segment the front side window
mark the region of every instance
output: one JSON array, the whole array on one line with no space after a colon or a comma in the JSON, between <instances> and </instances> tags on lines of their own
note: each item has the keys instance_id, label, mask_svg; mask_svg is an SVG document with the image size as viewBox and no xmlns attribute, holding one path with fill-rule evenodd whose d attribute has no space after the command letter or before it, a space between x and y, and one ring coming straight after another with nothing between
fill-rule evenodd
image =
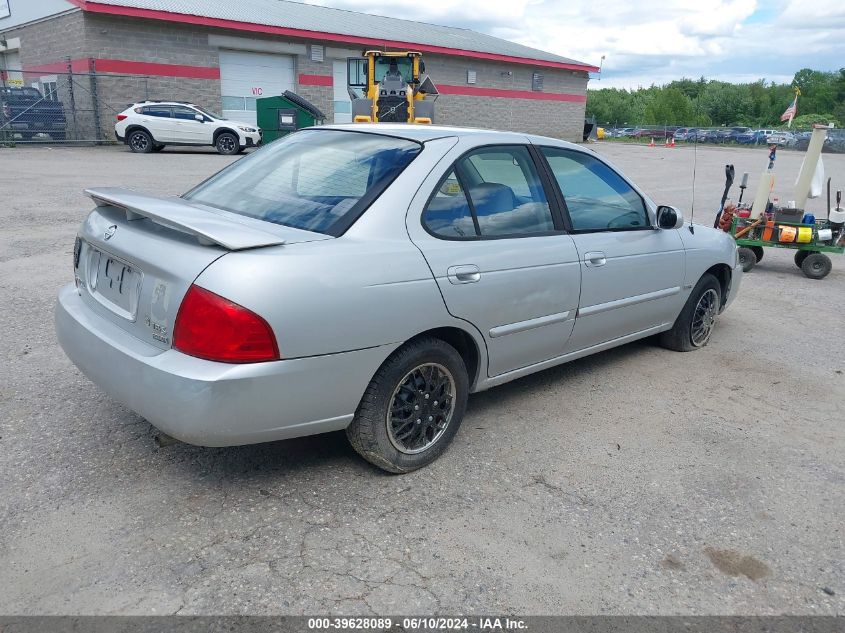
<instances>
[{"instance_id":1,"label":"front side window","mask_svg":"<svg viewBox=\"0 0 845 633\"><path fill-rule=\"evenodd\" d=\"M421 152L421 145L413 141L374 134L333 130L305 130L288 136L238 161L185 195L185 199L246 216L286 226L332 235L340 235L363 211L405 168Z\"/></svg>"},{"instance_id":2,"label":"front side window","mask_svg":"<svg viewBox=\"0 0 845 633\"><path fill-rule=\"evenodd\" d=\"M645 228L650 226L644 200L619 175L604 163L585 153L559 148L540 148L550 166L564 197L574 231L632 230Z\"/></svg>"},{"instance_id":3,"label":"front side window","mask_svg":"<svg viewBox=\"0 0 845 633\"><path fill-rule=\"evenodd\" d=\"M488 237L519 236L547 233L555 229L550 207L531 155L525 147L518 146L485 147L463 157L456 163L454 171L445 179L430 201L422 218L427 228L436 235L444 237L466 237L461 232L471 231L468 237ZM444 226L447 216L451 224Z\"/></svg>"},{"instance_id":4,"label":"front side window","mask_svg":"<svg viewBox=\"0 0 845 633\"><path fill-rule=\"evenodd\" d=\"M194 121L199 113L196 111L190 108L182 106L175 106L173 109L173 114L174 118L182 120L189 120Z\"/></svg>"}]
</instances>

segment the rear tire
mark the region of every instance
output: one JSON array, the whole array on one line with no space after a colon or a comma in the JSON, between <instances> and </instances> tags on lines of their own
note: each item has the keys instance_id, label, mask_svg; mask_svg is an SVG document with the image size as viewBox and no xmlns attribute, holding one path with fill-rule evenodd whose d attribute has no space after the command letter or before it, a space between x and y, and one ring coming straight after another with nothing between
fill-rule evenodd
<instances>
[{"instance_id":1,"label":"rear tire","mask_svg":"<svg viewBox=\"0 0 845 633\"><path fill-rule=\"evenodd\" d=\"M759 263L763 259L765 251L763 247L759 246L750 246L751 250L753 251L756 258L756 262Z\"/></svg>"},{"instance_id":2,"label":"rear tire","mask_svg":"<svg viewBox=\"0 0 845 633\"><path fill-rule=\"evenodd\" d=\"M237 136L230 132L222 132L217 138L215 142L215 146L219 154L224 155L233 155L238 153L240 148L239 140Z\"/></svg>"},{"instance_id":3,"label":"rear tire","mask_svg":"<svg viewBox=\"0 0 845 633\"><path fill-rule=\"evenodd\" d=\"M143 130L136 130L131 132L127 138L127 144L133 153L150 153L153 151L154 143L150 134Z\"/></svg>"},{"instance_id":4,"label":"rear tire","mask_svg":"<svg viewBox=\"0 0 845 633\"><path fill-rule=\"evenodd\" d=\"M758 261L755 253L750 247L740 247L738 250L738 256L740 265L742 266L743 272L750 272L754 267Z\"/></svg>"},{"instance_id":5,"label":"rear tire","mask_svg":"<svg viewBox=\"0 0 845 633\"><path fill-rule=\"evenodd\" d=\"M713 275L706 273L695 286L671 330L662 333L659 340L662 346L675 351L686 352L707 346L715 324L715 319L721 309L721 287L718 281Z\"/></svg>"},{"instance_id":6,"label":"rear tire","mask_svg":"<svg viewBox=\"0 0 845 633\"><path fill-rule=\"evenodd\" d=\"M794 259L795 265L801 268L804 261L813 251L799 250L794 254Z\"/></svg>"},{"instance_id":7,"label":"rear tire","mask_svg":"<svg viewBox=\"0 0 845 633\"><path fill-rule=\"evenodd\" d=\"M390 473L406 473L430 464L446 451L460 427L466 408L469 386L467 371L461 356L452 346L437 338L424 338L405 345L391 355L378 370L365 391L354 418L347 430L347 436L352 446L362 457L376 466Z\"/></svg>"},{"instance_id":8,"label":"rear tire","mask_svg":"<svg viewBox=\"0 0 845 633\"><path fill-rule=\"evenodd\" d=\"M803 259L801 266L802 272L810 279L818 280L822 279L828 275L832 268L832 263L829 257L822 253L812 253Z\"/></svg>"}]
</instances>

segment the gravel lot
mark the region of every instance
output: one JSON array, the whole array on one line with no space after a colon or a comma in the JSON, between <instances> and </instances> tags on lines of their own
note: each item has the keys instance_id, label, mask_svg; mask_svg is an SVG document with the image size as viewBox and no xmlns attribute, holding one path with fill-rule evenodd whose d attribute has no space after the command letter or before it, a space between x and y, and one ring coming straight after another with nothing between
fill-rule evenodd
<instances>
[{"instance_id":1,"label":"gravel lot","mask_svg":"<svg viewBox=\"0 0 845 633\"><path fill-rule=\"evenodd\" d=\"M159 445L157 429L99 392L64 356L54 338L52 312L57 289L71 280L71 250L76 227L93 205L80 191L87 186L123 186L176 195L232 160L200 151L134 155L121 148L0 148L0 313L3 322L0 355L0 614L322 613L717 614L842 614L845 610L845 554L842 517L845 506L845 449L842 407L845 379L845 258L834 257L834 270L825 281L810 281L792 264L792 252L768 250L762 263L744 279L740 297L722 318L708 348L684 355L641 342L565 365L470 398L468 414L452 449L433 466L406 476L387 476L356 457L342 433L240 448L208 449L179 444ZM658 201L689 209L694 150L595 144ZM710 225L722 188L725 162L751 173L750 199L766 161L764 150L700 148L695 219ZM777 160L778 194L787 201L802 155L783 151ZM824 156L829 175L845 189L845 156ZM824 202L816 200L810 208L823 215Z\"/></svg>"}]
</instances>

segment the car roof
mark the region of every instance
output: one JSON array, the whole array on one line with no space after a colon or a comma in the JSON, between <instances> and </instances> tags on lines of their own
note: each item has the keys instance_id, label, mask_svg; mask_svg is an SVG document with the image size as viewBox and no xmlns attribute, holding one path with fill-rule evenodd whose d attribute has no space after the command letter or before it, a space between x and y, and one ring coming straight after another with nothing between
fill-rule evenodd
<instances>
[{"instance_id":1,"label":"car roof","mask_svg":"<svg viewBox=\"0 0 845 633\"><path fill-rule=\"evenodd\" d=\"M549 137L509 131L454 126L422 125L398 123L389 123L365 124L347 124L319 126L311 129L324 129L348 131L388 135L420 142L449 137L472 138L482 141L486 138L494 139L498 143L506 142L523 143L527 140L535 144L551 143L557 145L565 145L580 148L575 144Z\"/></svg>"}]
</instances>

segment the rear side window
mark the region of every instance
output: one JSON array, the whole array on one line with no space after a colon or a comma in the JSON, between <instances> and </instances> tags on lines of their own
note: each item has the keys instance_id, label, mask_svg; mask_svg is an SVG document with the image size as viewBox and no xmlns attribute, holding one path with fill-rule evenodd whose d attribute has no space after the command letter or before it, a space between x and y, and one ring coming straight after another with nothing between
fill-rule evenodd
<instances>
[{"instance_id":1,"label":"rear side window","mask_svg":"<svg viewBox=\"0 0 845 633\"><path fill-rule=\"evenodd\" d=\"M187 194L183 198L235 213L286 226L332 235L341 235L390 184L421 151L422 147L418 142L374 134L334 130L305 130L288 136L236 162Z\"/></svg>"},{"instance_id":2,"label":"rear side window","mask_svg":"<svg viewBox=\"0 0 845 633\"><path fill-rule=\"evenodd\" d=\"M142 114L153 117L170 118L172 109L170 107L160 106L147 106L142 109Z\"/></svg>"},{"instance_id":3,"label":"rear side window","mask_svg":"<svg viewBox=\"0 0 845 633\"><path fill-rule=\"evenodd\" d=\"M433 195L423 215L423 224L434 235L445 238L522 236L548 233L555 229L550 207L533 160L527 148L521 146L484 147L461 158Z\"/></svg>"},{"instance_id":4,"label":"rear side window","mask_svg":"<svg viewBox=\"0 0 845 633\"><path fill-rule=\"evenodd\" d=\"M610 167L590 155L575 151L555 148L541 148L542 152L546 158L563 194L574 231L630 230L650 227L643 199Z\"/></svg>"},{"instance_id":5,"label":"rear side window","mask_svg":"<svg viewBox=\"0 0 845 633\"><path fill-rule=\"evenodd\" d=\"M429 231L440 237L461 238L478 236L466 194L453 169L441 183L428 205L424 214L424 222Z\"/></svg>"}]
</instances>

